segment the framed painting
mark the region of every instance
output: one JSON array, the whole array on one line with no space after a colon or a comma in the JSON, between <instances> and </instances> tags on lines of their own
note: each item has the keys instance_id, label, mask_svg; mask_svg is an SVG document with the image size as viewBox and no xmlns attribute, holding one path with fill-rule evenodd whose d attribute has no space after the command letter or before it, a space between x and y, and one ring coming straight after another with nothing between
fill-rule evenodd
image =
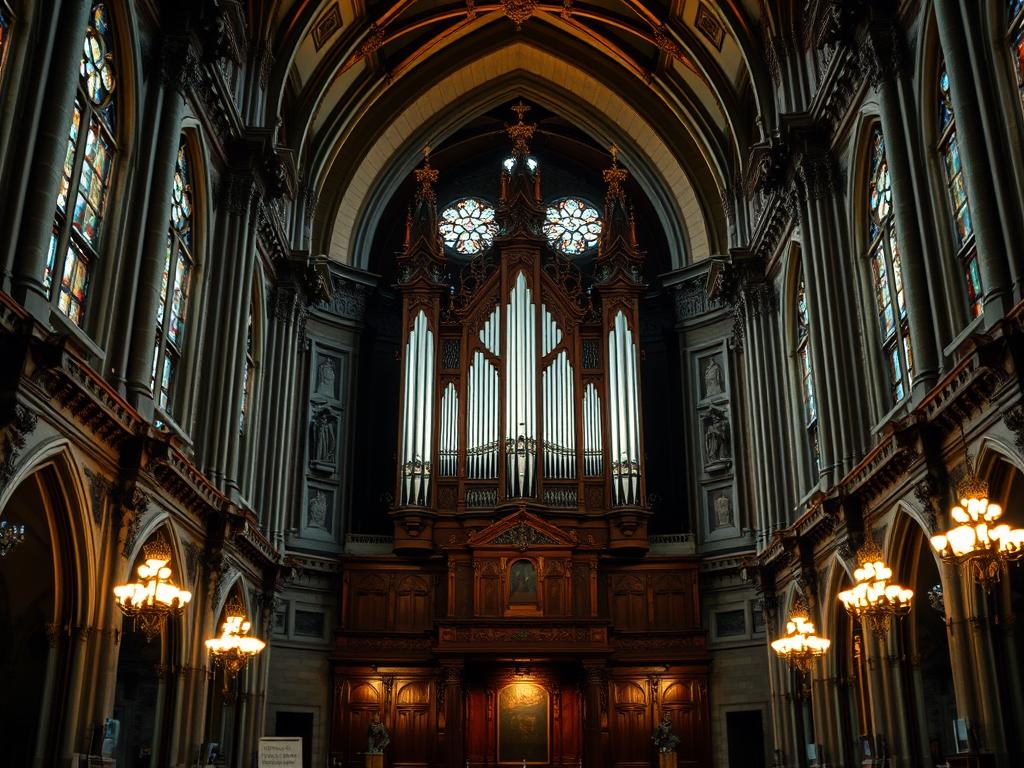
<instances>
[{"instance_id":1,"label":"framed painting","mask_svg":"<svg viewBox=\"0 0 1024 768\"><path fill-rule=\"evenodd\" d=\"M549 722L550 700L548 691L539 685L528 682L516 682L503 687L498 694L497 721L497 748L499 764L531 765L547 764L549 760Z\"/></svg>"}]
</instances>

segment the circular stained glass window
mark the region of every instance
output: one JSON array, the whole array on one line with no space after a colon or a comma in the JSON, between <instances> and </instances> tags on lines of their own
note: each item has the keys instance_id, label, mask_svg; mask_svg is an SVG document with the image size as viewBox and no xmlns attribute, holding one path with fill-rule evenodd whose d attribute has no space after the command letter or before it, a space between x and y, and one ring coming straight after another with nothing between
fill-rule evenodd
<instances>
[{"instance_id":1,"label":"circular stained glass window","mask_svg":"<svg viewBox=\"0 0 1024 768\"><path fill-rule=\"evenodd\" d=\"M546 220L543 229L552 248L568 255L580 255L596 247L601 231L601 220L599 212L593 205L579 198L566 198L550 205L546 212Z\"/></svg>"},{"instance_id":2,"label":"circular stained glass window","mask_svg":"<svg viewBox=\"0 0 1024 768\"><path fill-rule=\"evenodd\" d=\"M460 254L473 255L490 248L498 229L495 219L495 209L485 201L475 198L466 198L457 201L442 211L439 232L446 246Z\"/></svg>"},{"instance_id":3,"label":"circular stained glass window","mask_svg":"<svg viewBox=\"0 0 1024 768\"><path fill-rule=\"evenodd\" d=\"M539 165L538 161L532 157L527 157L526 164L528 169L532 174L536 171ZM508 157L503 162L503 166L510 174L514 167L515 167L516 161L514 157Z\"/></svg>"}]
</instances>

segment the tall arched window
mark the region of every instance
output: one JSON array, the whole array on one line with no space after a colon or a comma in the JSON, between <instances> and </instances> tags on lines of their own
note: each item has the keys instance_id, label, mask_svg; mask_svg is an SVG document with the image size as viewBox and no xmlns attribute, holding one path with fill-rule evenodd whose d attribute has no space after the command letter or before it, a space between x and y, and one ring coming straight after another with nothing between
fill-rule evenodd
<instances>
[{"instance_id":1,"label":"tall arched window","mask_svg":"<svg viewBox=\"0 0 1024 768\"><path fill-rule=\"evenodd\" d=\"M171 403L174 379L182 354L193 266L193 194L187 144L182 140L178 152L172 190L170 220L159 304L157 310L152 386L160 407L166 411Z\"/></svg>"},{"instance_id":2,"label":"tall arched window","mask_svg":"<svg viewBox=\"0 0 1024 768\"><path fill-rule=\"evenodd\" d=\"M949 78L944 63L940 66L937 84L939 141L938 150L942 163L953 227L953 241L964 276L968 302L972 316L977 317L982 311L982 288L973 233L973 227L967 193L963 177L951 98Z\"/></svg>"},{"instance_id":3,"label":"tall arched window","mask_svg":"<svg viewBox=\"0 0 1024 768\"><path fill-rule=\"evenodd\" d=\"M807 436L807 441L811 462L815 472L815 478L820 470L820 458L818 436L818 419L813 367L810 348L810 327L805 282L802 274L797 285L796 298L796 346L799 369L801 394L803 407L803 420Z\"/></svg>"},{"instance_id":4,"label":"tall arched window","mask_svg":"<svg viewBox=\"0 0 1024 768\"><path fill-rule=\"evenodd\" d=\"M12 19L12 15L6 1L0 0L0 83L2 83L8 53L10 48L9 41L10 30Z\"/></svg>"},{"instance_id":5,"label":"tall arched window","mask_svg":"<svg viewBox=\"0 0 1024 768\"><path fill-rule=\"evenodd\" d=\"M1008 0L1009 34L1009 41L1021 106L1024 108L1024 0Z\"/></svg>"},{"instance_id":6,"label":"tall arched window","mask_svg":"<svg viewBox=\"0 0 1024 768\"><path fill-rule=\"evenodd\" d=\"M116 82L112 48L112 29L109 14L103 2L93 5L84 39L79 81L67 143L44 279L51 300L63 314L80 326L83 321L87 294L94 265L98 257L98 248L115 156L115 92Z\"/></svg>"},{"instance_id":7,"label":"tall arched window","mask_svg":"<svg viewBox=\"0 0 1024 768\"><path fill-rule=\"evenodd\" d=\"M244 435L247 431L251 406L255 364L253 349L253 308L250 307L248 318L245 353L243 362L241 404L239 419L239 433Z\"/></svg>"},{"instance_id":8,"label":"tall arched window","mask_svg":"<svg viewBox=\"0 0 1024 768\"><path fill-rule=\"evenodd\" d=\"M868 162L868 245L867 256L870 262L872 285L878 319L881 347L885 358L891 401L896 404L909 392L909 383L913 374L913 361L900 258L893 217L891 182L886 158L884 138L881 129L876 125L871 134Z\"/></svg>"}]
</instances>

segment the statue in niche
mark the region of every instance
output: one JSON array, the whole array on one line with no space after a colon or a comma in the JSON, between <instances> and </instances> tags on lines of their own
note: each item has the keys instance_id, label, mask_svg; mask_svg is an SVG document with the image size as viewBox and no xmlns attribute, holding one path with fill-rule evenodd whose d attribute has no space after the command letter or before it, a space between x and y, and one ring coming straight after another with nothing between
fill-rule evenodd
<instances>
[{"instance_id":1,"label":"statue in niche","mask_svg":"<svg viewBox=\"0 0 1024 768\"><path fill-rule=\"evenodd\" d=\"M316 376L316 393L322 395L335 399L335 389L336 371L334 359L327 357L322 357L317 367Z\"/></svg>"},{"instance_id":2,"label":"statue in niche","mask_svg":"<svg viewBox=\"0 0 1024 768\"><path fill-rule=\"evenodd\" d=\"M702 420L704 431L704 445L705 469L717 469L730 461L729 432L729 423L727 417L722 411L712 408L707 413Z\"/></svg>"},{"instance_id":3,"label":"statue in niche","mask_svg":"<svg viewBox=\"0 0 1024 768\"><path fill-rule=\"evenodd\" d=\"M384 750L390 743L390 737L385 727L380 718L379 714L375 713L367 729L368 744L367 751L368 754L383 754Z\"/></svg>"},{"instance_id":4,"label":"statue in niche","mask_svg":"<svg viewBox=\"0 0 1024 768\"><path fill-rule=\"evenodd\" d=\"M335 425L334 420L327 410L322 410L315 416L313 435L313 459L319 463L332 463L335 459Z\"/></svg>"},{"instance_id":5,"label":"statue in niche","mask_svg":"<svg viewBox=\"0 0 1024 768\"><path fill-rule=\"evenodd\" d=\"M727 491L720 491L713 497L712 506L713 506L714 518L713 530L724 528L730 528L735 526L733 512L732 501Z\"/></svg>"},{"instance_id":6,"label":"statue in niche","mask_svg":"<svg viewBox=\"0 0 1024 768\"><path fill-rule=\"evenodd\" d=\"M717 356L712 356L708 360L703 372L704 393L704 397L710 397L719 395L724 392L724 373L722 367L717 360Z\"/></svg>"},{"instance_id":7,"label":"statue in niche","mask_svg":"<svg viewBox=\"0 0 1024 768\"><path fill-rule=\"evenodd\" d=\"M316 489L311 491L308 507L308 512L307 519L309 527L327 530L326 520L327 514L327 495L323 490Z\"/></svg>"}]
</instances>

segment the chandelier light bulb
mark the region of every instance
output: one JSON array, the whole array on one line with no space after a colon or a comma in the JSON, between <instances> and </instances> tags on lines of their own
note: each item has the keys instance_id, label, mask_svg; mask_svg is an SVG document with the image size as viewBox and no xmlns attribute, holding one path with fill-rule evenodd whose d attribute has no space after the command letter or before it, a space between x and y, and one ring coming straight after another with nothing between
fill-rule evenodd
<instances>
[{"instance_id":1,"label":"chandelier light bulb","mask_svg":"<svg viewBox=\"0 0 1024 768\"><path fill-rule=\"evenodd\" d=\"M950 516L957 525L944 533L932 536L929 543L944 562L961 567L970 568L976 581L984 586L987 592L1000 579L1008 564L1024 555L1024 529L1013 527L1005 523L996 524L1003 514L1002 506L989 502L986 485L971 474L965 481L966 492L960 493L960 504L951 509Z\"/></svg>"}]
</instances>

